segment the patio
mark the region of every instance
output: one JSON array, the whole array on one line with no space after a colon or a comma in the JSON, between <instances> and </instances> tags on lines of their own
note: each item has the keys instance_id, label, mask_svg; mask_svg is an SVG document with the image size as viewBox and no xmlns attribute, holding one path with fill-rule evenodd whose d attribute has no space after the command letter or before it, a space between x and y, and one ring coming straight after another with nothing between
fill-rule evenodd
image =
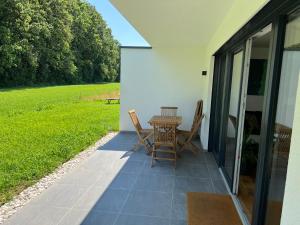
<instances>
[{"instance_id":1,"label":"patio","mask_svg":"<svg viewBox=\"0 0 300 225\"><path fill-rule=\"evenodd\" d=\"M157 162L153 168L150 167L150 158L141 147L137 152L130 151L132 147L138 140L134 132L121 132L70 173L65 176L39 196L30 202L3 224L58 225L94 224L101 225L186 225L186 192L200 192L227 193L225 186L214 159L210 153L201 152L197 157L186 151L178 161L176 170L170 162Z\"/></svg>"}]
</instances>

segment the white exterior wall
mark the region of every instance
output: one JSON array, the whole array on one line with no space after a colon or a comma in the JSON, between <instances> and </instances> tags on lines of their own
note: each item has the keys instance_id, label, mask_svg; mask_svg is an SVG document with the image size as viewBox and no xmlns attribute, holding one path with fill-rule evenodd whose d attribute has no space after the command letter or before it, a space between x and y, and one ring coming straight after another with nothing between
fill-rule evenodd
<instances>
[{"instance_id":1,"label":"white exterior wall","mask_svg":"<svg viewBox=\"0 0 300 225\"><path fill-rule=\"evenodd\" d=\"M155 48L151 49L135 48L122 48L121 53L121 111L120 130L134 130L127 111L131 109L136 109L138 116L143 127L149 127L147 121L154 115L160 114L160 106L178 106L178 115L183 116L183 123L181 128L186 129L190 129L194 115L197 100L202 99L206 106L206 99L203 99L207 76L201 76L202 70L206 70L203 61L204 52L201 48L195 49L189 49ZM205 136L202 137L204 148L207 149L207 141Z\"/></svg>"},{"instance_id":2,"label":"white exterior wall","mask_svg":"<svg viewBox=\"0 0 300 225\"><path fill-rule=\"evenodd\" d=\"M296 225L300 224L300 178L299 174L300 168L300 153L299 149L300 143L300 88L300 78L298 81L298 87L296 101L296 105L294 115L293 127L291 144L289 158L286 183L284 199L282 215L281 222L282 225Z\"/></svg>"}]
</instances>

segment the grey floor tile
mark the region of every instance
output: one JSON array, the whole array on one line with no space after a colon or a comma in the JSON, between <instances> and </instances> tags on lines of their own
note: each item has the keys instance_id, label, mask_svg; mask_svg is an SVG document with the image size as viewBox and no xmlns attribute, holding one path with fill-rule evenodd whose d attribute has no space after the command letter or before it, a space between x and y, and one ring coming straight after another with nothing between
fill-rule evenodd
<instances>
[{"instance_id":1,"label":"grey floor tile","mask_svg":"<svg viewBox=\"0 0 300 225\"><path fill-rule=\"evenodd\" d=\"M146 164L142 161L127 161L124 165L122 169L121 168L121 172L127 173L131 173L140 174L142 171L145 165Z\"/></svg>"},{"instance_id":2,"label":"grey floor tile","mask_svg":"<svg viewBox=\"0 0 300 225\"><path fill-rule=\"evenodd\" d=\"M174 205L173 203L172 210L172 217L170 217L178 220L186 220L187 218L187 209L186 204L179 204L175 203Z\"/></svg>"},{"instance_id":3,"label":"grey floor tile","mask_svg":"<svg viewBox=\"0 0 300 225\"><path fill-rule=\"evenodd\" d=\"M162 192L172 192L173 187L175 179L175 177L173 176L168 176L154 175L150 175L150 174L146 176L140 175L137 180L133 188L135 190L155 191Z\"/></svg>"},{"instance_id":4,"label":"grey floor tile","mask_svg":"<svg viewBox=\"0 0 300 225\"><path fill-rule=\"evenodd\" d=\"M143 216L127 215L123 215L121 214L117 221L115 225L168 225L170 220L161 218L147 216Z\"/></svg>"},{"instance_id":5,"label":"grey floor tile","mask_svg":"<svg viewBox=\"0 0 300 225\"><path fill-rule=\"evenodd\" d=\"M109 187L112 183L118 176L120 174L121 174L120 170L119 170L115 169L117 170L112 170L99 178L94 184L93 187L100 187L100 188L102 187L109 188Z\"/></svg>"},{"instance_id":6,"label":"grey floor tile","mask_svg":"<svg viewBox=\"0 0 300 225\"><path fill-rule=\"evenodd\" d=\"M27 205L19 211L7 221L3 224L8 225L53 225L58 223L68 211L68 209L55 207L47 206L32 206Z\"/></svg>"},{"instance_id":7,"label":"grey floor tile","mask_svg":"<svg viewBox=\"0 0 300 225\"><path fill-rule=\"evenodd\" d=\"M79 225L113 225L116 220L118 215L113 213L109 213L96 211L91 211L85 218L81 224Z\"/></svg>"},{"instance_id":8,"label":"grey floor tile","mask_svg":"<svg viewBox=\"0 0 300 225\"><path fill-rule=\"evenodd\" d=\"M131 153L129 157L128 161L141 161L146 162L144 161L150 160L151 156L149 154L148 156L144 148L142 147L136 151L131 151Z\"/></svg>"},{"instance_id":9,"label":"grey floor tile","mask_svg":"<svg viewBox=\"0 0 300 225\"><path fill-rule=\"evenodd\" d=\"M129 192L130 191L122 190L118 190L108 189L101 197L96 203L93 209L96 210L112 212L119 212L124 204L128 196Z\"/></svg>"},{"instance_id":10,"label":"grey floor tile","mask_svg":"<svg viewBox=\"0 0 300 225\"><path fill-rule=\"evenodd\" d=\"M96 151L86 162L81 165L81 167L82 167L89 170L97 171L101 172L102 171L106 172L109 171L112 166L112 162L118 159L122 156L123 152L105 151Z\"/></svg>"},{"instance_id":11,"label":"grey floor tile","mask_svg":"<svg viewBox=\"0 0 300 225\"><path fill-rule=\"evenodd\" d=\"M157 175L165 175L174 176L175 174L175 169L172 163L171 162L163 161L156 161L153 167L151 167L151 162L150 158L148 162L147 160L144 168L141 174L146 176L150 174Z\"/></svg>"},{"instance_id":12,"label":"grey floor tile","mask_svg":"<svg viewBox=\"0 0 300 225\"><path fill-rule=\"evenodd\" d=\"M182 162L184 163L199 164L203 164L207 161L205 161L205 157L203 156L206 154L201 152L196 155L190 151L182 151L184 152L180 153L180 158L178 159L178 163Z\"/></svg>"},{"instance_id":13,"label":"grey floor tile","mask_svg":"<svg viewBox=\"0 0 300 225\"><path fill-rule=\"evenodd\" d=\"M171 225L188 225L188 224L186 220L171 220Z\"/></svg>"},{"instance_id":14,"label":"grey floor tile","mask_svg":"<svg viewBox=\"0 0 300 225\"><path fill-rule=\"evenodd\" d=\"M108 186L93 186L93 187L89 189L79 198L74 207L74 209L87 210L92 210L95 206L97 202L101 199L105 192L108 188Z\"/></svg>"},{"instance_id":15,"label":"grey floor tile","mask_svg":"<svg viewBox=\"0 0 300 225\"><path fill-rule=\"evenodd\" d=\"M111 185L109 185L109 188L114 189L118 189L131 190L133 186L136 182L137 178L137 174L131 173L119 173L116 178L112 181Z\"/></svg>"},{"instance_id":16,"label":"grey floor tile","mask_svg":"<svg viewBox=\"0 0 300 225\"><path fill-rule=\"evenodd\" d=\"M187 193L183 192L176 192L174 193L173 194L173 204L186 204L187 202Z\"/></svg>"},{"instance_id":17,"label":"grey floor tile","mask_svg":"<svg viewBox=\"0 0 300 225\"><path fill-rule=\"evenodd\" d=\"M81 185L87 185L89 186L95 183L95 182L104 174L95 170L90 170L80 167L76 169L69 174L68 174L58 181L58 183L64 184Z\"/></svg>"},{"instance_id":18,"label":"grey floor tile","mask_svg":"<svg viewBox=\"0 0 300 225\"><path fill-rule=\"evenodd\" d=\"M226 187L223 180L219 179L221 180L215 180L211 181L213 182L214 189L216 193L223 194L228 194Z\"/></svg>"},{"instance_id":19,"label":"grey floor tile","mask_svg":"<svg viewBox=\"0 0 300 225\"><path fill-rule=\"evenodd\" d=\"M207 153L209 152L205 153L204 154L206 164L211 165L217 165L216 161L212 153Z\"/></svg>"},{"instance_id":20,"label":"grey floor tile","mask_svg":"<svg viewBox=\"0 0 300 225\"><path fill-rule=\"evenodd\" d=\"M182 177L176 177L175 182L175 187L174 191L177 192L212 192L214 191L211 183L209 179L192 178Z\"/></svg>"},{"instance_id":21,"label":"grey floor tile","mask_svg":"<svg viewBox=\"0 0 300 225\"><path fill-rule=\"evenodd\" d=\"M48 206L59 207L72 208L81 196L85 193L88 188L88 186L83 186L67 184L55 184L39 196L30 202L33 205L44 205Z\"/></svg>"},{"instance_id":22,"label":"grey floor tile","mask_svg":"<svg viewBox=\"0 0 300 225\"><path fill-rule=\"evenodd\" d=\"M166 218L170 218L171 212L171 205L172 195L169 193L154 192L140 191L133 191L132 194L131 192L122 212L124 214L142 215Z\"/></svg>"},{"instance_id":23,"label":"grey floor tile","mask_svg":"<svg viewBox=\"0 0 300 225\"><path fill-rule=\"evenodd\" d=\"M180 163L176 169L175 172L176 176L192 177L203 178L209 178L209 173L206 165L204 164L196 164Z\"/></svg>"},{"instance_id":24,"label":"grey floor tile","mask_svg":"<svg viewBox=\"0 0 300 225\"><path fill-rule=\"evenodd\" d=\"M133 133L131 134L119 133L110 141L101 147L100 146L99 150L110 151L127 151L131 150L135 143L137 143L137 139L135 134Z\"/></svg>"},{"instance_id":25,"label":"grey floor tile","mask_svg":"<svg viewBox=\"0 0 300 225\"><path fill-rule=\"evenodd\" d=\"M209 174L210 178L214 180L218 180L222 179L222 177L220 173L219 168L215 166L208 165L207 167L208 167Z\"/></svg>"},{"instance_id":26,"label":"grey floor tile","mask_svg":"<svg viewBox=\"0 0 300 225\"><path fill-rule=\"evenodd\" d=\"M84 210L72 209L61 219L58 225L81 225L86 218L89 214L92 211L86 210Z\"/></svg>"}]
</instances>

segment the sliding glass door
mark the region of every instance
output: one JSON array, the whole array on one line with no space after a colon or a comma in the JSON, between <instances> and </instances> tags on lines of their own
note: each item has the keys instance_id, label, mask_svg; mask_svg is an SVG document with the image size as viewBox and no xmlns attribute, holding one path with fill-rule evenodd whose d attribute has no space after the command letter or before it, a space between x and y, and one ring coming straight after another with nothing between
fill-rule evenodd
<instances>
[{"instance_id":1,"label":"sliding glass door","mask_svg":"<svg viewBox=\"0 0 300 225\"><path fill-rule=\"evenodd\" d=\"M286 0L282 5L277 1L270 1L271 12L265 10L253 18L250 23L219 49L216 55L210 123L210 129L209 150L213 152L217 159L231 192L235 195L234 200L239 211L244 212L243 221L253 225L279 225L280 223L289 155L291 140L293 133L294 113L296 102L300 97L300 30L299 1ZM246 48L232 51L245 43ZM272 28L266 33L267 26Z\"/></svg>"},{"instance_id":2,"label":"sliding glass door","mask_svg":"<svg viewBox=\"0 0 300 225\"><path fill-rule=\"evenodd\" d=\"M213 82L213 89L215 90L212 97L211 109L213 113L210 118L211 122L210 135L209 148L213 153L213 154L219 164L220 158L220 147L219 149L220 131L219 133L220 128L219 126L222 116L222 115L219 110L222 104L225 73L226 63L226 55L219 55L215 56L215 63L214 74L215 74Z\"/></svg>"},{"instance_id":3,"label":"sliding glass door","mask_svg":"<svg viewBox=\"0 0 300 225\"><path fill-rule=\"evenodd\" d=\"M240 50L234 53L232 57L232 63L231 76L229 76L230 80L229 90L229 103L228 107L226 111L228 112L226 117L225 123L226 123L225 127L224 150L224 161L222 167L224 173L227 179L229 184L233 185L234 175L234 171L236 159L236 153L238 134L239 115L240 103L240 99L242 84L242 78L244 58L244 50L240 48Z\"/></svg>"},{"instance_id":4,"label":"sliding glass door","mask_svg":"<svg viewBox=\"0 0 300 225\"><path fill-rule=\"evenodd\" d=\"M300 97L299 83L300 65L300 16L296 17L292 17L286 26L286 31L283 56L280 82L278 96L276 115L273 134L274 140L272 152L272 160L271 175L269 183L269 190L267 204L266 225L279 225L281 216L282 206L284 194L287 169L291 139L296 99Z\"/></svg>"}]
</instances>

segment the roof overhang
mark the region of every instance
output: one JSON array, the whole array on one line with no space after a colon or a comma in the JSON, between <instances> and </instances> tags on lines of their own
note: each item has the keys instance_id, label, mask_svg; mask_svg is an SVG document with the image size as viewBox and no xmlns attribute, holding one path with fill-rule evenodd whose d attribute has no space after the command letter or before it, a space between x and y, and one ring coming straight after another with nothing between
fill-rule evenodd
<instances>
[{"instance_id":1,"label":"roof overhang","mask_svg":"<svg viewBox=\"0 0 300 225\"><path fill-rule=\"evenodd\" d=\"M203 46L207 44L227 13L236 0L151 0L110 0L112 3L121 13L137 30L148 42L153 47L176 47L180 46L187 47Z\"/></svg>"}]
</instances>

